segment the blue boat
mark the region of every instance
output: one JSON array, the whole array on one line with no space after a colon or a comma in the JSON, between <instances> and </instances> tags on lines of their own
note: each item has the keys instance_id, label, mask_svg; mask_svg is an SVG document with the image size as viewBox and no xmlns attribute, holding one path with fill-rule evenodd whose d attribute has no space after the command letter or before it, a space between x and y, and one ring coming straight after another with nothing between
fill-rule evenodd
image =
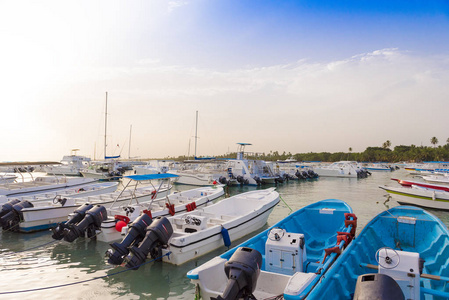
<instances>
[{"instance_id":1,"label":"blue boat","mask_svg":"<svg viewBox=\"0 0 449 300\"><path fill-rule=\"evenodd\" d=\"M266 230L219 256L188 272L187 276L196 286L197 295L205 299L233 299L254 297L259 300L281 296L285 299L303 299L317 283L330 267L340 252L351 240L354 236L356 227L356 218L350 206L342 200L328 199L311 204L293 213Z\"/></svg>"},{"instance_id":2,"label":"blue boat","mask_svg":"<svg viewBox=\"0 0 449 300\"><path fill-rule=\"evenodd\" d=\"M346 249L322 280L307 297L307 299L427 299L449 299L449 294L449 258L449 233L447 227L436 217L430 213L420 208L408 206L398 206L381 213L370 221L358 236Z\"/></svg>"}]
</instances>

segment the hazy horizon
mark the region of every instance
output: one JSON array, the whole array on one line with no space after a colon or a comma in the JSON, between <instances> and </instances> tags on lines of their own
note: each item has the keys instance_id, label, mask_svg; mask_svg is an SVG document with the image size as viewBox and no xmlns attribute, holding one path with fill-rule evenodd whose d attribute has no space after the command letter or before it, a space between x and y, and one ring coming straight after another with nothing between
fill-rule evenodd
<instances>
[{"instance_id":1,"label":"hazy horizon","mask_svg":"<svg viewBox=\"0 0 449 300\"><path fill-rule=\"evenodd\" d=\"M214 156L236 151L238 142L252 143L246 151L268 153L272 151L298 153L319 152L361 152L372 146L381 147L386 140L391 141L391 149L398 145L431 146L430 139L435 136L441 146L449 138L447 113L449 109L449 3L445 1L420 2L398 1L346 1L342 3L331 1L205 1L43 1L0 1L0 36L3 40L0 56L2 86L3 128L0 132L2 143L0 161L18 161L59 160L73 149L80 149L77 154L99 158L104 155L105 92L108 92L107 154L128 158L131 125L131 156L146 158L175 157L194 153L195 113L199 111L197 156Z\"/></svg>"}]
</instances>

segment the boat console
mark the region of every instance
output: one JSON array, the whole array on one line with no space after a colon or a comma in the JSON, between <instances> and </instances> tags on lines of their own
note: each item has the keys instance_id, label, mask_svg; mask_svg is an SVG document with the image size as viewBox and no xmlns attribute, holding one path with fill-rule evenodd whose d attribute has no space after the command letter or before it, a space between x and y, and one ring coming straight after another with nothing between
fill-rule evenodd
<instances>
[{"instance_id":1,"label":"boat console","mask_svg":"<svg viewBox=\"0 0 449 300\"><path fill-rule=\"evenodd\" d=\"M279 273L287 275L292 275L298 272L303 272L303 263L306 259L306 254L305 239L303 234L295 233L288 233L285 229L277 228L273 228L268 233L268 238L265 247L265 270L271 272Z\"/></svg>"}]
</instances>

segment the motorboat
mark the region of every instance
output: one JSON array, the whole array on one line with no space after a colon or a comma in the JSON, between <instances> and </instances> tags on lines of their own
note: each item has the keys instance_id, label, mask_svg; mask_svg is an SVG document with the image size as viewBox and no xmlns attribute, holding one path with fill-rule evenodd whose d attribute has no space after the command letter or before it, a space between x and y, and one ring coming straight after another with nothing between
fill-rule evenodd
<instances>
[{"instance_id":1,"label":"motorboat","mask_svg":"<svg viewBox=\"0 0 449 300\"><path fill-rule=\"evenodd\" d=\"M163 198L170 192L172 185L163 181L158 182L156 185L148 179L144 180L137 180L129 178L128 184L122 189L116 190L112 192L83 197L74 198L72 197L56 198L50 201L33 203L25 200L20 202L10 203L17 200L11 200L3 205L7 213L11 212L8 217L4 216L0 218L0 224L4 230L18 231L23 232L30 232L43 230L56 227L60 223L66 221L68 216L80 207L87 207L97 205L101 205L113 208L135 202L141 203L159 198Z\"/></svg>"},{"instance_id":2,"label":"motorboat","mask_svg":"<svg viewBox=\"0 0 449 300\"><path fill-rule=\"evenodd\" d=\"M211 202L224 195L223 185L216 185L214 186L205 186L170 194L165 197L154 199L149 202L139 203L135 203L119 207L107 209L108 214L108 218L101 223L100 229L100 233L96 236L97 240L105 242L111 242L121 240L127 234L129 227L127 226L143 214L146 214L152 218L163 216L169 217L198 209L211 204Z\"/></svg>"},{"instance_id":3,"label":"motorboat","mask_svg":"<svg viewBox=\"0 0 449 300\"><path fill-rule=\"evenodd\" d=\"M269 215L279 201L279 195L273 187L268 189L257 190L239 194L222 200L212 205L193 211L167 218L164 217L153 219L151 223L143 229L142 224L147 224L149 220L144 214L131 225L127 235L120 243L111 244L112 248L108 253L109 258L108 263L119 265L124 261L127 268L137 269L145 261L147 257L158 258L164 262L179 265L203 255L215 249L225 246L230 246L231 242L248 234L260 228L266 223Z\"/></svg>"},{"instance_id":4,"label":"motorboat","mask_svg":"<svg viewBox=\"0 0 449 300\"><path fill-rule=\"evenodd\" d=\"M272 299L303 299L321 279L332 265L340 252L348 245L355 235L357 219L349 205L343 201L334 199L329 199L316 202L300 209L264 231L242 243L221 255L188 272L187 276L196 287L196 297L204 299Z\"/></svg>"},{"instance_id":5,"label":"motorboat","mask_svg":"<svg viewBox=\"0 0 449 300\"><path fill-rule=\"evenodd\" d=\"M16 181L18 177L16 175L12 174L3 174L5 175L0 175L0 184L12 183Z\"/></svg>"},{"instance_id":6,"label":"motorboat","mask_svg":"<svg viewBox=\"0 0 449 300\"><path fill-rule=\"evenodd\" d=\"M133 166L133 170L134 174L138 175L149 174L156 174L165 173L176 163L172 160L150 160L145 164L137 165Z\"/></svg>"},{"instance_id":7,"label":"motorboat","mask_svg":"<svg viewBox=\"0 0 449 300\"><path fill-rule=\"evenodd\" d=\"M449 233L447 227L436 217L430 213L420 208L408 206L397 206L379 214L370 221L356 238L355 242L351 243L323 278L307 296L307 300L333 299L337 300L356 299L449 299L449 271L448 264L449 242Z\"/></svg>"},{"instance_id":8,"label":"motorboat","mask_svg":"<svg viewBox=\"0 0 449 300\"><path fill-rule=\"evenodd\" d=\"M54 175L77 176L81 176L80 170L86 168L91 160L90 158L73 154L73 155L62 156L64 157L60 162L60 164L43 166L43 171L50 175ZM75 149L71 151L76 151L79 149Z\"/></svg>"},{"instance_id":9,"label":"motorboat","mask_svg":"<svg viewBox=\"0 0 449 300\"><path fill-rule=\"evenodd\" d=\"M89 185L97 181L92 178L71 178L63 176L41 176L34 178L32 177L30 181L17 182L0 184L0 194L8 197L35 194L52 191L56 191L75 187L80 188L86 185Z\"/></svg>"},{"instance_id":10,"label":"motorboat","mask_svg":"<svg viewBox=\"0 0 449 300\"><path fill-rule=\"evenodd\" d=\"M89 178L93 178L97 180L103 181L107 181L120 180L125 172L125 170L118 167L117 161L111 160L107 160L103 161L97 161L91 162L88 167L81 170L80 171L83 177Z\"/></svg>"},{"instance_id":11,"label":"motorboat","mask_svg":"<svg viewBox=\"0 0 449 300\"><path fill-rule=\"evenodd\" d=\"M384 190L395 200L400 204L405 205L412 205L422 207L445 210L449 211L449 192L442 190L438 190L415 185L410 186L412 187L404 187L378 186Z\"/></svg>"},{"instance_id":12,"label":"motorboat","mask_svg":"<svg viewBox=\"0 0 449 300\"><path fill-rule=\"evenodd\" d=\"M363 169L365 170L372 171L385 171L390 172L395 170L395 168L387 164L383 163L371 163L369 164L363 165Z\"/></svg>"},{"instance_id":13,"label":"motorboat","mask_svg":"<svg viewBox=\"0 0 449 300\"><path fill-rule=\"evenodd\" d=\"M443 190L444 191L449 192L449 186L445 185L442 185L431 183L419 181L406 180L402 179L391 178L391 180L396 181L400 184L405 187L410 187L413 185L431 189L439 190Z\"/></svg>"},{"instance_id":14,"label":"motorboat","mask_svg":"<svg viewBox=\"0 0 449 300\"><path fill-rule=\"evenodd\" d=\"M449 184L449 174L445 173L444 174L432 175L422 176L423 180L427 181L428 182L442 184Z\"/></svg>"},{"instance_id":15,"label":"motorboat","mask_svg":"<svg viewBox=\"0 0 449 300\"><path fill-rule=\"evenodd\" d=\"M369 171L363 170L363 168L359 166L357 162L349 161L339 161L326 166L320 166L314 167L314 171L321 177L331 177L354 178L365 178L369 175Z\"/></svg>"}]
</instances>

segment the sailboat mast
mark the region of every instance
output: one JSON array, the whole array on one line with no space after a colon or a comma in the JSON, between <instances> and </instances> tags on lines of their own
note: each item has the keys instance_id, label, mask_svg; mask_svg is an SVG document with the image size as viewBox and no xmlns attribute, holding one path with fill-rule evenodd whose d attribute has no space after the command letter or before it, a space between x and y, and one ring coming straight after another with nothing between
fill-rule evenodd
<instances>
[{"instance_id":1,"label":"sailboat mast","mask_svg":"<svg viewBox=\"0 0 449 300\"><path fill-rule=\"evenodd\" d=\"M132 158L131 157L130 155L131 143L131 139L132 125L130 125L130 133L129 144L128 159Z\"/></svg>"},{"instance_id":2,"label":"sailboat mast","mask_svg":"<svg viewBox=\"0 0 449 300\"><path fill-rule=\"evenodd\" d=\"M195 154L194 158L196 158L197 154L197 134L198 118L198 111L196 111L196 121L195 136L195 151L194 156Z\"/></svg>"},{"instance_id":3,"label":"sailboat mast","mask_svg":"<svg viewBox=\"0 0 449 300\"><path fill-rule=\"evenodd\" d=\"M106 91L106 99L105 116L105 127L104 144L104 157L106 160L107 154L106 156L107 139L107 98L108 94Z\"/></svg>"}]
</instances>

